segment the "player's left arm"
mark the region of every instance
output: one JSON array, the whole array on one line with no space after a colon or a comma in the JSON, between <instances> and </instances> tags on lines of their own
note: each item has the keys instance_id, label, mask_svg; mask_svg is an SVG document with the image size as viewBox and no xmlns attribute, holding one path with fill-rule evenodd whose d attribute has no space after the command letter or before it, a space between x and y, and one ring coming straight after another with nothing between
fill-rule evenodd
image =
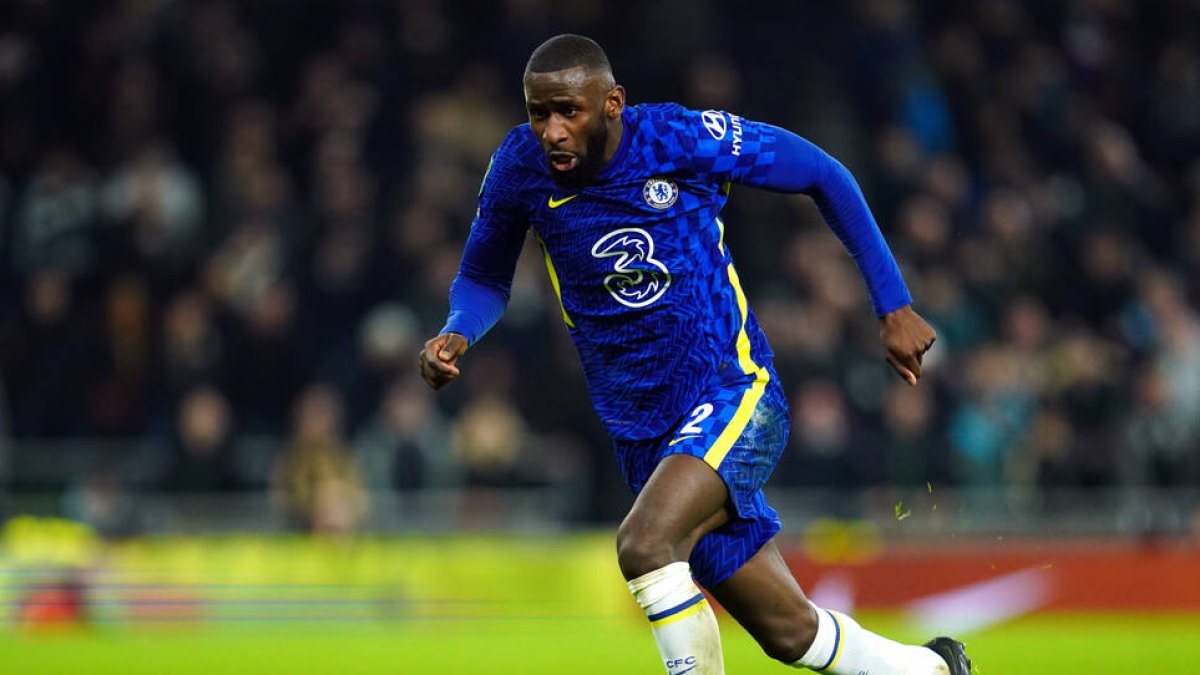
<instances>
[{"instance_id":1,"label":"player's left arm","mask_svg":"<svg viewBox=\"0 0 1200 675\"><path fill-rule=\"evenodd\" d=\"M774 191L807 194L813 198L830 229L836 234L852 257L864 279L875 311L881 322L881 336L889 363L912 386L920 377L923 356L937 338L933 330L912 307L912 298L895 260L855 179L845 166L814 144L788 130L715 111L688 115L693 122L690 139L694 168L718 181L726 180Z\"/></svg>"},{"instance_id":2,"label":"player's left arm","mask_svg":"<svg viewBox=\"0 0 1200 675\"><path fill-rule=\"evenodd\" d=\"M806 193L813 198L826 222L852 256L864 279L881 326L880 331L888 363L913 387L920 377L923 357L936 339L935 331L912 307L912 298L893 255L883 236L856 180L843 164L815 145L790 131L775 127L774 160L765 171L748 174L741 182L771 190Z\"/></svg>"}]
</instances>

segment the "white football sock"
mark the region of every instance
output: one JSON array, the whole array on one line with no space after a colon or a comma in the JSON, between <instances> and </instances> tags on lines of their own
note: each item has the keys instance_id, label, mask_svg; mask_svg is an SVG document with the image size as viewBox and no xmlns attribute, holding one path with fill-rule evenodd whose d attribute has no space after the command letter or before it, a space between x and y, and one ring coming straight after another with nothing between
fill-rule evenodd
<instances>
[{"instance_id":1,"label":"white football sock","mask_svg":"<svg viewBox=\"0 0 1200 675\"><path fill-rule=\"evenodd\" d=\"M938 655L928 648L898 643L864 629L851 618L841 613L814 606L820 620L816 636L805 655L792 666L841 675L949 675L948 667Z\"/></svg>"},{"instance_id":2,"label":"white football sock","mask_svg":"<svg viewBox=\"0 0 1200 675\"><path fill-rule=\"evenodd\" d=\"M676 562L627 582L629 589L648 616L658 648L668 675L723 675L723 660L718 627L713 610L693 580L688 562Z\"/></svg>"}]
</instances>

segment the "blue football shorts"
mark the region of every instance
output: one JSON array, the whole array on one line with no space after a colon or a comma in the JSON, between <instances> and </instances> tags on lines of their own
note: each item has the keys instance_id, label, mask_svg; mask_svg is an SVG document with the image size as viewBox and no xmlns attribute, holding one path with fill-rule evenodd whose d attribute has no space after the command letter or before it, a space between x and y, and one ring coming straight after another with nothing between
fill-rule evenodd
<instances>
[{"instance_id":1,"label":"blue football shorts","mask_svg":"<svg viewBox=\"0 0 1200 675\"><path fill-rule=\"evenodd\" d=\"M762 489L785 449L790 429L788 404L778 377L769 364L755 374L745 375L734 365L724 370L713 385L698 397L687 415L667 433L654 439L615 442L615 450L624 478L635 494L640 492L661 460L672 454L688 454L701 459L714 468L727 486L736 517L699 540L689 559L694 578L709 590L727 579L761 549L782 528L778 515L768 504Z\"/></svg>"}]
</instances>

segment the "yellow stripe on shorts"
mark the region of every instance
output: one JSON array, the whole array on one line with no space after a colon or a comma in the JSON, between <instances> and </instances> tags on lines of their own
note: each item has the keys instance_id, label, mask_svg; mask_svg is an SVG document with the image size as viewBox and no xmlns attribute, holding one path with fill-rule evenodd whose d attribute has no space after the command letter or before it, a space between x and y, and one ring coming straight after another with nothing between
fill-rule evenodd
<instances>
[{"instance_id":1,"label":"yellow stripe on shorts","mask_svg":"<svg viewBox=\"0 0 1200 675\"><path fill-rule=\"evenodd\" d=\"M751 344L745 328L748 317L748 305L734 266L731 262L727 267L728 276L735 292L741 317L741 321L736 346L739 364L745 374L755 374L755 379L746 390L731 421L704 455L704 461L716 470L724 459L749 422L754 410L765 391L765 386L769 380L769 372L755 363L751 354Z\"/></svg>"},{"instance_id":2,"label":"yellow stripe on shorts","mask_svg":"<svg viewBox=\"0 0 1200 675\"><path fill-rule=\"evenodd\" d=\"M755 409L765 390L765 386L769 379L769 373L765 368L761 368L757 371L755 380L747 387L732 419L705 454L703 460L713 468L717 469L736 441L741 435L748 424Z\"/></svg>"}]
</instances>

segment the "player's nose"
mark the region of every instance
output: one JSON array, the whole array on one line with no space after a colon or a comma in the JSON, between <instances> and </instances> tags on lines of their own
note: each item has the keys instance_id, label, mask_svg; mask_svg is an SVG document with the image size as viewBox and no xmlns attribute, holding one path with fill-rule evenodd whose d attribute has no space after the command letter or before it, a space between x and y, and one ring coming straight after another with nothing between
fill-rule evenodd
<instances>
[{"instance_id":1,"label":"player's nose","mask_svg":"<svg viewBox=\"0 0 1200 675\"><path fill-rule=\"evenodd\" d=\"M548 145L557 146L567 141L569 137L566 126L562 119L555 115L551 115L543 132L543 139Z\"/></svg>"}]
</instances>

